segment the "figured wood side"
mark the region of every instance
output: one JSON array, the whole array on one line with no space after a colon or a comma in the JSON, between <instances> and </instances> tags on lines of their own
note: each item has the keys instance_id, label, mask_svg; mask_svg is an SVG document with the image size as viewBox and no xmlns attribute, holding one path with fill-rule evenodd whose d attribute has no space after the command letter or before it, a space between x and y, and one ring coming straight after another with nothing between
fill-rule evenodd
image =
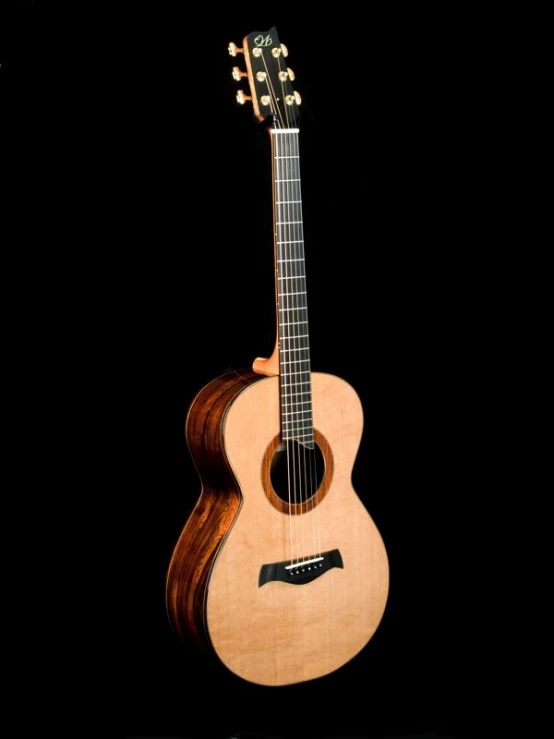
<instances>
[{"instance_id":1,"label":"figured wood side","mask_svg":"<svg viewBox=\"0 0 554 739\"><path fill-rule=\"evenodd\" d=\"M166 606L169 619L176 633L185 641L197 647L206 648L210 646L206 636L205 621L205 601L211 568L216 554L240 507L241 497L236 480L229 466L223 446L222 427L224 417L233 399L251 383L261 379L250 371L228 373L212 381L200 391L189 408L185 426L185 437L200 477L201 485L200 497L187 520L174 549L168 570L166 582Z\"/></svg>"}]
</instances>

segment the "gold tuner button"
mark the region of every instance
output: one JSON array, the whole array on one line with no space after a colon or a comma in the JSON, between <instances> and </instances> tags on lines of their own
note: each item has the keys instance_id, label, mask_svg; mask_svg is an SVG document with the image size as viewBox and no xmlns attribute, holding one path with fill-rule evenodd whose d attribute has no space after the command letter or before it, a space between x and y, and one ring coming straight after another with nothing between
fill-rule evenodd
<instances>
[{"instance_id":1,"label":"gold tuner button","mask_svg":"<svg viewBox=\"0 0 554 739\"><path fill-rule=\"evenodd\" d=\"M238 48L233 42L231 42L228 47L228 51L230 55L234 57L238 55L236 54L243 53L243 49L242 48Z\"/></svg>"},{"instance_id":2,"label":"gold tuner button","mask_svg":"<svg viewBox=\"0 0 554 739\"><path fill-rule=\"evenodd\" d=\"M280 71L278 75L281 81L285 81L289 79L292 81L295 79L295 75L293 71L289 68L288 67L286 71Z\"/></svg>"},{"instance_id":3,"label":"gold tuner button","mask_svg":"<svg viewBox=\"0 0 554 739\"><path fill-rule=\"evenodd\" d=\"M297 105L300 105L302 101L300 94L296 91L294 93L294 98Z\"/></svg>"},{"instance_id":4,"label":"gold tuner button","mask_svg":"<svg viewBox=\"0 0 554 739\"><path fill-rule=\"evenodd\" d=\"M287 57L289 52L288 51L287 47L282 43L281 44L281 49L284 57Z\"/></svg>"},{"instance_id":5,"label":"gold tuner button","mask_svg":"<svg viewBox=\"0 0 554 739\"><path fill-rule=\"evenodd\" d=\"M242 90L239 90L236 95L236 99L239 104L245 104L246 100L251 100L252 98L246 95L245 94Z\"/></svg>"},{"instance_id":6,"label":"gold tuner button","mask_svg":"<svg viewBox=\"0 0 554 739\"><path fill-rule=\"evenodd\" d=\"M269 106L271 102L271 99L269 95L263 95L262 97L261 95L260 102L265 106Z\"/></svg>"},{"instance_id":7,"label":"gold tuner button","mask_svg":"<svg viewBox=\"0 0 554 739\"><path fill-rule=\"evenodd\" d=\"M236 81L240 81L241 78L246 77L247 77L247 73L242 71L238 67L234 66L232 70L232 76Z\"/></svg>"}]
</instances>

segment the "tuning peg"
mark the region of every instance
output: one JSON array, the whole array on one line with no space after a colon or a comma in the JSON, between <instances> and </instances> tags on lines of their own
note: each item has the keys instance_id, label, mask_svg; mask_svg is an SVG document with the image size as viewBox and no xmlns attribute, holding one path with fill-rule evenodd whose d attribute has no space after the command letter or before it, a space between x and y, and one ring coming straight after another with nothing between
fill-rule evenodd
<instances>
[{"instance_id":1,"label":"tuning peg","mask_svg":"<svg viewBox=\"0 0 554 739\"><path fill-rule=\"evenodd\" d=\"M296 91L291 95L286 95L285 100L288 105L292 105L295 103L298 105L300 105L302 101L300 94Z\"/></svg>"},{"instance_id":2,"label":"tuning peg","mask_svg":"<svg viewBox=\"0 0 554 739\"><path fill-rule=\"evenodd\" d=\"M228 47L228 51L230 55L234 57L236 56L240 53L244 53L244 51L242 48L238 48L233 42L230 42Z\"/></svg>"},{"instance_id":3,"label":"tuning peg","mask_svg":"<svg viewBox=\"0 0 554 739\"><path fill-rule=\"evenodd\" d=\"M283 70L278 73L279 78L281 81L285 81L289 79L292 81L295 79L295 75L292 69L288 68L287 67L287 71Z\"/></svg>"},{"instance_id":4,"label":"tuning peg","mask_svg":"<svg viewBox=\"0 0 554 739\"><path fill-rule=\"evenodd\" d=\"M239 90L236 95L236 99L239 104L245 104L245 102L253 99L249 96L245 95L245 93L241 90Z\"/></svg>"},{"instance_id":5,"label":"tuning peg","mask_svg":"<svg viewBox=\"0 0 554 739\"><path fill-rule=\"evenodd\" d=\"M273 56L277 58L278 57L279 57L282 53L283 57L287 57L289 52L287 48L284 44L280 44L280 46L278 47L273 47L271 52Z\"/></svg>"},{"instance_id":6,"label":"tuning peg","mask_svg":"<svg viewBox=\"0 0 554 739\"><path fill-rule=\"evenodd\" d=\"M236 81L240 81L241 78L246 77L248 76L246 72L244 72L237 67L235 65L232 70L232 76Z\"/></svg>"}]
</instances>

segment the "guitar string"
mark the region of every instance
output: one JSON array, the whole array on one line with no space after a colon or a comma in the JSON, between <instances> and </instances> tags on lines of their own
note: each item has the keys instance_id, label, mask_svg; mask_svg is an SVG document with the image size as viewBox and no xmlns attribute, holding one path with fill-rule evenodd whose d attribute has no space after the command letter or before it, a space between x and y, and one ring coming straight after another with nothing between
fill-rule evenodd
<instances>
[{"instance_id":1,"label":"guitar string","mask_svg":"<svg viewBox=\"0 0 554 739\"><path fill-rule=\"evenodd\" d=\"M301 534L301 560L309 559L305 549L304 534L304 513L307 509L310 491L307 486L306 469L307 446L305 437L306 431L304 399L310 395L306 392L304 384L309 376L309 366L306 372L303 347L304 341L298 337L302 334L307 334L307 309L304 260L302 247L303 239L302 221L300 207L300 174L299 159L295 147L295 134L291 133L286 135L287 154L291 172L291 185L287 200L290 204L290 219L292 223L291 253L296 276L292 292L292 312L296 335L294 350L294 359L291 365L296 380L294 417L296 425L298 440L294 447L297 457L297 461L300 508L297 513Z\"/></svg>"},{"instance_id":2,"label":"guitar string","mask_svg":"<svg viewBox=\"0 0 554 739\"><path fill-rule=\"evenodd\" d=\"M296 228L294 210L291 206L294 174L288 144L289 133L277 136L278 161L282 163L283 177L279 188L279 221L285 225L281 229L286 269L286 294L284 300L283 313L287 321L287 346L286 363L283 369L287 385L286 404L287 414L286 419L287 455L290 472L289 485L292 489L293 510L289 509L289 515L293 521L295 532L295 556L292 562L299 563L304 556L303 528L301 516L302 504L302 492L297 437L298 394L299 388L296 372L297 348L299 328L296 293L298 288L298 264L295 260L294 247ZM281 119L281 123L287 131L291 128L283 81L281 87L282 108L285 112L286 121ZM282 57L278 56L278 68Z\"/></svg>"},{"instance_id":3,"label":"guitar string","mask_svg":"<svg viewBox=\"0 0 554 739\"><path fill-rule=\"evenodd\" d=\"M298 221L297 209L294 204L296 187L297 163L291 153L291 134L287 133L283 138L285 160L288 172L286 177L285 200L286 204L289 242L288 250L293 277L289 286L289 314L292 318L292 332L293 338L289 369L290 375L293 379L292 413L290 426L294 431L291 443L294 462L295 477L294 482L297 492L295 496L297 505L295 516L299 533L298 537L300 546L298 562L306 558L304 539L303 512L305 492L303 488L302 448L299 437L302 433L302 420L303 378L299 335L304 332L303 316L301 312L301 300L300 296L302 281L300 273L301 267L298 248L301 237L301 225Z\"/></svg>"},{"instance_id":4,"label":"guitar string","mask_svg":"<svg viewBox=\"0 0 554 739\"><path fill-rule=\"evenodd\" d=\"M293 288L293 314L297 338L301 329L305 335L304 340L296 339L295 346L294 362L291 366L295 373L297 367L299 373L292 376L299 377L295 389L295 418L297 418L297 435L304 438L293 446L298 454L298 464L300 492L300 508L298 514L301 529L302 557L305 560L319 554L321 550L318 534L317 515L311 515L313 547L311 553L306 554L304 546L304 513L314 512L317 480L311 377L311 363L308 324L307 278L306 274L301 189L299 139L298 131L286 134L287 157L293 177L287 178L291 183L285 200L292 205L289 221L293 223L291 244L292 264L296 266L296 277ZM282 94L288 119L288 111L284 81L288 78L283 75ZM309 428L306 428L305 416L308 413L310 420ZM281 66L282 56L278 56L280 71L284 71ZM292 129L291 123L287 119L288 129ZM305 437L309 435L311 439L307 443ZM303 267L303 273L300 277L300 271ZM307 389L303 386L307 381Z\"/></svg>"},{"instance_id":5,"label":"guitar string","mask_svg":"<svg viewBox=\"0 0 554 739\"><path fill-rule=\"evenodd\" d=\"M299 220L302 230L302 237L299 241L299 247L302 251L302 263L304 267L304 317L306 329L306 338L305 342L306 371L304 376L307 381L307 393L303 396L308 399L308 405L302 407L308 414L302 414L302 418L307 415L309 422L309 443L302 446L304 461L303 468L305 477L306 499L305 511L311 514L309 520L311 520L313 544L310 557L318 556L321 550L320 542L321 536L321 530L318 524L320 512L317 508L315 498L318 480L316 466L317 462L315 433L313 413L313 395L310 340L308 328L309 324L309 308L307 288L307 273L303 224L303 212L300 171L301 167L299 134L296 133L293 138L293 153L296 157L298 169L298 204ZM303 423L304 429L307 424Z\"/></svg>"},{"instance_id":6,"label":"guitar string","mask_svg":"<svg viewBox=\"0 0 554 739\"><path fill-rule=\"evenodd\" d=\"M291 563L294 563L293 544L299 551L298 561L307 559L304 543L304 512L314 512L317 478L311 385L311 373L308 328L308 308L306 290L306 269L302 276L300 270L304 263L302 206L301 199L299 150L297 133L284 133L274 138L275 146L277 180L282 182L276 189L276 195L279 202L276 215L281 233L277 234L278 241L285 243L285 250L281 252L286 266L283 282L287 289L277 291L283 296L281 313L287 314L287 342L283 349L282 386L288 412L287 421L286 443L289 496L289 511L291 502L291 486L293 491L295 515L289 514L291 542ZM272 108L276 127L292 128L286 101L284 79L281 85L282 99L286 116L286 123L282 118L279 108L273 101L277 99L264 58ZM311 515L313 547L310 557L321 553L321 544L318 540L319 527L315 525L317 516ZM295 532L296 542L292 541L292 518L296 521ZM307 413L312 421L307 430L304 417ZM304 342L300 340L300 331L306 334ZM312 437L307 444L305 436ZM278 63L281 72L281 56ZM304 391L304 382L309 387ZM286 183L283 189L282 180Z\"/></svg>"},{"instance_id":7,"label":"guitar string","mask_svg":"<svg viewBox=\"0 0 554 739\"><path fill-rule=\"evenodd\" d=\"M286 312L289 325L288 333L290 337L287 369L289 380L289 401L286 408L289 412L287 427L287 451L292 458L291 466L295 508L292 514L296 525L297 564L306 558L304 539L303 514L303 486L301 457L300 434L302 402L302 377L300 361L299 336L303 329L302 317L299 309L300 299L298 294L302 285L298 247L301 235L296 208L293 201L297 199L294 194L297 189L296 174L297 161L291 157L290 134L291 125L284 81L281 80L281 94L282 106L286 115L286 133L279 137L279 147L285 167L285 186L281 188L285 205L280 211L284 217L286 225L285 247L287 251L286 259L288 264L287 273L291 278L287 281L288 288ZM281 65L282 56L278 56L279 71L283 71Z\"/></svg>"},{"instance_id":8,"label":"guitar string","mask_svg":"<svg viewBox=\"0 0 554 739\"><path fill-rule=\"evenodd\" d=\"M315 432L313 420L313 390L311 380L311 356L308 326L309 326L309 308L307 294L307 279L306 258L304 244L302 200L301 188L299 134L292 135L292 149L297 165L298 174L297 195L294 199L298 201L297 209L302 230L302 234L297 247L301 257L299 264L304 264L304 293L303 316L306 328L305 351L307 363L306 376L309 382L308 391L304 396L309 399L310 431L312 447L302 444L302 450L304 461L303 468L305 477L304 481L306 492L306 513L311 513L313 548L310 556L319 556L321 549L320 538L321 534L315 502L315 498L317 482L317 459L315 451ZM302 403L302 411L307 410Z\"/></svg>"},{"instance_id":9,"label":"guitar string","mask_svg":"<svg viewBox=\"0 0 554 739\"><path fill-rule=\"evenodd\" d=\"M287 236L286 241L288 262L292 276L288 282L289 288L287 299L287 316L292 319L292 325L289 329L294 339L289 342L292 346L288 354L289 382L290 412L288 430L293 429L292 439L287 442L287 451L292 456L293 482L295 493L294 498L296 505L295 516L297 535L300 545L298 561L305 560L311 556L306 553L304 537L304 513L313 509L313 479L311 474L314 451L307 446L306 437L307 433L313 436L313 427L306 429L305 416L305 398L311 398L306 287L303 246L304 241L301 203L300 164L297 132L290 132L278 137L284 159L277 160L286 163L284 198L286 205ZM281 85L281 97L287 117L286 125L289 132L292 128L286 101L285 78ZM314 543L312 555L316 553L316 530L312 516L312 536ZM282 56L278 56L279 71L284 72L281 65ZM305 333L304 341L298 337ZM308 384L307 392L305 388L306 377Z\"/></svg>"},{"instance_id":10,"label":"guitar string","mask_svg":"<svg viewBox=\"0 0 554 739\"><path fill-rule=\"evenodd\" d=\"M276 248L277 274L281 279L277 284L277 319L279 338L279 360L280 368L279 377L281 429L284 430L283 426L286 412L283 403L287 403L287 376L285 372L289 340L284 337L285 330L284 317L286 313L285 306L287 291L288 269L285 259L287 250L283 248L284 236L282 232L284 219L280 217L280 184L285 177L284 172L285 161L279 158L280 154L278 144L280 137L271 134L272 165L274 188L274 211ZM273 87L265 55L262 51L262 58L265 69L268 88L274 123L275 127L283 127L284 123L280 117L280 113L277 96ZM294 465L290 465L289 441L285 432L285 445L286 453L288 497L289 511L293 509L293 502L291 498L291 491L296 492L290 478L294 473ZM289 513L289 532L290 564L294 564L295 544L296 531L294 525L294 517Z\"/></svg>"},{"instance_id":11,"label":"guitar string","mask_svg":"<svg viewBox=\"0 0 554 739\"><path fill-rule=\"evenodd\" d=\"M292 294L294 290L294 266L291 253L291 224L290 205L288 205L290 185L287 181L291 178L290 161L287 157L285 135L278 135L276 141L276 151L281 167L281 180L278 190L279 241L283 258L282 303L280 317L286 337L285 344L284 363L282 368L284 391L285 413L283 417L285 429L287 461L289 472L289 499L292 491L293 508L289 508L289 515L292 521L295 534L293 563L298 562L302 549L301 532L298 519L294 514L299 502L298 498L299 488L297 479L298 465L295 458L294 425L296 407L295 402L295 378L293 374L293 367L295 343L294 338L294 317L291 312Z\"/></svg>"},{"instance_id":12,"label":"guitar string","mask_svg":"<svg viewBox=\"0 0 554 739\"><path fill-rule=\"evenodd\" d=\"M299 507L296 511L296 520L300 529L300 559L305 561L310 555L306 553L304 538L304 513L310 509L311 492L308 484L307 461L312 455L306 443L306 432L313 435L313 429L307 429L305 421L305 398L310 398L309 385L306 393L304 382L310 378L309 351L305 352L308 337L307 306L303 245L304 241L301 201L300 174L300 161L298 147L298 134L292 132L291 122L287 119L287 127L290 132L284 136L285 154L290 176L286 178L288 185L285 199L287 203L287 221L292 224L289 230L290 255L293 275L291 294L289 302L294 326L293 333L295 337L291 359L290 369L295 379L291 421L291 426L295 427L296 438L292 443L294 466L299 476L295 482L298 486ZM288 111L284 81L282 80L281 93L288 119ZM312 533L315 543L315 533L312 516ZM279 57L280 72L284 71L281 66L281 57ZM304 340L299 338L301 334L306 334Z\"/></svg>"},{"instance_id":13,"label":"guitar string","mask_svg":"<svg viewBox=\"0 0 554 739\"><path fill-rule=\"evenodd\" d=\"M286 277L282 282L286 287L284 294L282 316L287 322L286 332L287 336L285 359L283 370L286 404L286 448L288 470L289 502L291 498L291 487L293 507L289 507L289 516L292 520L295 533L294 556L290 563L298 563L304 555L303 538L303 530L301 516L302 494L299 476L300 462L297 456L296 429L298 383L294 374L296 365L298 325L294 308L297 283L297 264L293 259L293 245L295 229L294 215L291 211L291 193L293 186L292 160L287 149L288 134L284 133L276 139L277 162L281 163L282 175L280 185L277 189L279 201L278 213L281 224L279 241L283 242ZM290 127L289 111L286 103L284 86L281 82L281 107L285 112L286 121L282 117L277 123L289 131ZM281 58L279 55L277 65L280 69Z\"/></svg>"}]
</instances>

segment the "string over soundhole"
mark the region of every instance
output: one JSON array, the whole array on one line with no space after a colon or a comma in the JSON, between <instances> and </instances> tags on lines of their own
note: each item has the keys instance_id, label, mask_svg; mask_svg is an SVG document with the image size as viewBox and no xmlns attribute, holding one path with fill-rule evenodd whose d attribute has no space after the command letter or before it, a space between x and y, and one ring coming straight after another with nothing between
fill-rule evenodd
<instances>
[{"instance_id":1,"label":"string over soundhole","mask_svg":"<svg viewBox=\"0 0 554 739\"><path fill-rule=\"evenodd\" d=\"M283 513L295 515L312 511L328 492L333 480L334 462L332 451L325 437L318 429L314 428L313 433L314 441L311 449L296 440L282 441L280 434L275 436L266 448L262 464L262 480L265 493L273 506ZM291 486L296 479L298 485ZM309 486L305 479L310 481Z\"/></svg>"},{"instance_id":2,"label":"string over soundhole","mask_svg":"<svg viewBox=\"0 0 554 739\"><path fill-rule=\"evenodd\" d=\"M280 443L271 459L270 476L273 489L279 498L286 503L300 505L310 500L317 492L320 487L325 470L325 461L319 446L315 445L313 449L309 449L301 443L295 440Z\"/></svg>"}]
</instances>

